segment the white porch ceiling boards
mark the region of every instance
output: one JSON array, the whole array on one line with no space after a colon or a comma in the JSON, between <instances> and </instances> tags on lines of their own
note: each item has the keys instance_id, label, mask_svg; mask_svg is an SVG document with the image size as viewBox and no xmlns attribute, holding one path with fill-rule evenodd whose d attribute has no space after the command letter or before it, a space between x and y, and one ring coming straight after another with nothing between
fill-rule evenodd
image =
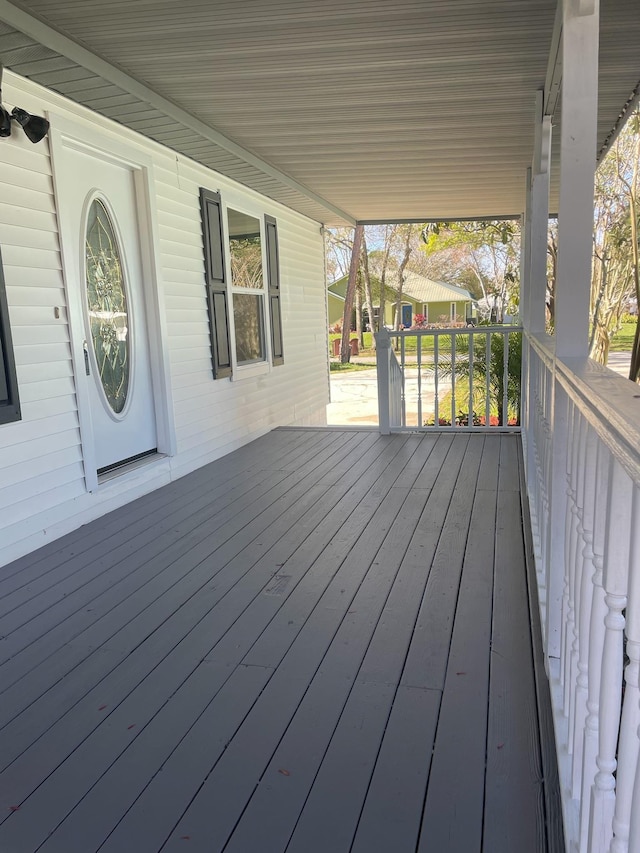
<instances>
[{"instance_id":1,"label":"white porch ceiling boards","mask_svg":"<svg viewBox=\"0 0 640 853\"><path fill-rule=\"evenodd\" d=\"M23 0L15 5L0 0L0 58L6 66L125 124L322 222L338 222L342 215L365 221L517 214L523 209L525 173L532 156L535 91L544 85L555 17L556 0L366 0L311 2L304 0ZM636 0L602 0L601 87L598 143L603 146L624 104L640 78L640 13ZM18 22L14 13L18 7L51 27L50 36ZM552 169L552 200L557 179L557 166ZM109 65L89 61L91 53ZM59 32L73 41L56 38Z\"/></svg>"}]
</instances>

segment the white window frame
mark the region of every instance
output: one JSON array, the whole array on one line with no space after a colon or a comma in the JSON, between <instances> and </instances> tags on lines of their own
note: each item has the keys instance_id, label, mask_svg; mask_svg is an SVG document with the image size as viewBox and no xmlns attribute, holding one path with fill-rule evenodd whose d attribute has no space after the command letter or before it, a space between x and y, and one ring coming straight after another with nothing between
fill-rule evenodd
<instances>
[{"instance_id":1,"label":"white window frame","mask_svg":"<svg viewBox=\"0 0 640 853\"><path fill-rule=\"evenodd\" d=\"M263 211L241 202L223 197L225 251L224 251L227 281L229 338L232 365L231 380L236 381L269 373L272 368L272 360L268 293L266 243L266 235ZM262 288L258 290L234 286L231 268L231 250L229 220L229 209L251 217L258 221L260 230L262 273ZM264 349L264 360L239 365L237 358L234 306L234 294L260 296L262 303L262 329Z\"/></svg>"}]
</instances>

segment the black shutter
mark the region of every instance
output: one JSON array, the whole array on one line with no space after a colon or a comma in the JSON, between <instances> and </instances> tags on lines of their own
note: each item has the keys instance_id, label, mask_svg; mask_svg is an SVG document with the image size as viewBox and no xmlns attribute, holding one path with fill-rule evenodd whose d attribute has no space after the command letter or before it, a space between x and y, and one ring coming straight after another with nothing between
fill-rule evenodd
<instances>
[{"instance_id":1,"label":"black shutter","mask_svg":"<svg viewBox=\"0 0 640 853\"><path fill-rule=\"evenodd\" d=\"M212 359L214 380L231 376L231 351L230 347L228 297L226 282L224 256L224 236L221 209L221 199L219 194L200 188L201 213L205 259L205 275L210 324Z\"/></svg>"},{"instance_id":2,"label":"black shutter","mask_svg":"<svg viewBox=\"0 0 640 853\"><path fill-rule=\"evenodd\" d=\"M8 311L2 266L2 260L0 255L0 424L18 420L21 418L18 393L18 389Z\"/></svg>"},{"instance_id":3,"label":"black shutter","mask_svg":"<svg viewBox=\"0 0 640 853\"><path fill-rule=\"evenodd\" d=\"M279 365L284 364L283 341L281 315L279 266L277 226L276 219L265 214L267 261L267 271L272 352L272 364Z\"/></svg>"}]
</instances>

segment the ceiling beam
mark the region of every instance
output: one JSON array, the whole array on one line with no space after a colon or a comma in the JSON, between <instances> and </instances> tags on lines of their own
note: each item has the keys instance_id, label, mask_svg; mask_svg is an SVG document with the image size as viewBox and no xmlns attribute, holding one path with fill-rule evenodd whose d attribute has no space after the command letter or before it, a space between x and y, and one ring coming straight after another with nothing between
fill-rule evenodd
<instances>
[{"instance_id":1,"label":"ceiling beam","mask_svg":"<svg viewBox=\"0 0 640 853\"><path fill-rule=\"evenodd\" d=\"M354 226L356 219L291 177L236 143L133 77L85 48L76 42L6 0L0 0L0 20L30 37L40 44L69 59L159 110L176 121L265 174L313 201Z\"/></svg>"},{"instance_id":2,"label":"ceiling beam","mask_svg":"<svg viewBox=\"0 0 640 853\"><path fill-rule=\"evenodd\" d=\"M544 88L543 115L553 116L557 108L561 90L562 72L562 22L563 18L562 9L563 0L558 0L555 17Z\"/></svg>"},{"instance_id":3,"label":"ceiling beam","mask_svg":"<svg viewBox=\"0 0 640 853\"><path fill-rule=\"evenodd\" d=\"M640 101L640 80L629 96L618 117L612 129L606 138L597 156L597 162L601 162L615 141L620 131L621 131L630 115Z\"/></svg>"},{"instance_id":4,"label":"ceiling beam","mask_svg":"<svg viewBox=\"0 0 640 853\"><path fill-rule=\"evenodd\" d=\"M508 221L520 219L521 213L516 214L504 214L489 216L449 217L430 217L406 219L396 218L389 220L358 220L356 224L367 226L379 225L412 224L448 223L467 222L475 222Z\"/></svg>"}]
</instances>

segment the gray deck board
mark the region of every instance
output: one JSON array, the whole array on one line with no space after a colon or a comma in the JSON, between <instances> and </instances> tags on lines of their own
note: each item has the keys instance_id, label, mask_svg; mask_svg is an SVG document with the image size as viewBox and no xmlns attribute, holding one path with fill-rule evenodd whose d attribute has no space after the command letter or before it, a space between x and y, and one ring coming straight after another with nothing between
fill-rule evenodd
<instances>
[{"instance_id":1,"label":"gray deck board","mask_svg":"<svg viewBox=\"0 0 640 853\"><path fill-rule=\"evenodd\" d=\"M418 853L443 850L453 853L473 853L482 849L482 838L488 693L495 524L496 492L477 490L473 504L440 711L428 786Z\"/></svg>"},{"instance_id":2,"label":"gray deck board","mask_svg":"<svg viewBox=\"0 0 640 853\"><path fill-rule=\"evenodd\" d=\"M321 487L315 483L312 491L298 478L290 488L278 485L278 475L267 496L258 491L258 498L248 505L232 503L217 517L202 520L195 531L183 538L179 525L166 538L162 537L159 546L140 550L136 556L116 564L117 572L98 571L95 561L91 563L91 579L83 586L85 598L78 592L75 597L68 595L60 603L56 601L39 619L33 621L11 642L11 637L5 638L4 644L10 647L14 656L0 672L3 684L9 688L13 669L24 679L29 670L27 662L34 658L46 670L49 683L54 684L60 668L72 662L73 658L45 663L40 647L32 648L39 639L50 655L63 645L75 641L78 648L84 634L89 634L92 647L106 642L120 629L117 645L129 652L126 624L137 614L145 613L144 620L155 619L156 602L166 602L165 612L174 613L176 601L161 595L178 591L184 601L191 592L199 590L202 580L209 582L214 574L205 561L214 558L223 567L230 554L248 547L254 532L260 534L272 524L275 506L282 511L296 512L313 503ZM4 695L0 717L3 722L11 711L11 698ZM43 676L36 672L31 679L39 690L44 683ZM253 519L248 526L243 511L250 507ZM27 654L20 657L16 654L24 643ZM181 576L186 580L178 587L176 582ZM149 593L148 584L153 586L153 597ZM13 694L25 689L24 683ZM323 469L316 469L320 477Z\"/></svg>"},{"instance_id":3,"label":"gray deck board","mask_svg":"<svg viewBox=\"0 0 640 853\"><path fill-rule=\"evenodd\" d=\"M522 537L519 533L520 523L520 507L512 492L502 490L502 476L498 502L495 571L486 775L491 784L487 785L485 801L484 848L500 853L507 853L518 848L536 850L543 848L545 838L543 789L539 750L527 748L535 743L538 725L527 595ZM528 762L522 760L522 755L528 755Z\"/></svg>"},{"instance_id":4,"label":"gray deck board","mask_svg":"<svg viewBox=\"0 0 640 853\"><path fill-rule=\"evenodd\" d=\"M373 431L280 429L0 570L0 850L7 853L147 853L186 849L211 853L372 853L545 851L557 834L556 792L545 789L541 769L553 750L539 742L538 715L544 721L545 701L532 644L520 501L519 439L515 436L453 434L380 436Z\"/></svg>"},{"instance_id":5,"label":"gray deck board","mask_svg":"<svg viewBox=\"0 0 640 853\"><path fill-rule=\"evenodd\" d=\"M205 467L158 490L150 495L138 499L112 512L98 524L86 524L69 537L55 540L39 549L36 557L32 554L19 559L3 569L0 579L0 589L3 593L27 585L35 578L52 571L58 566L106 541L116 533L119 541L136 536L134 524L157 518L160 512L164 518L171 519L176 501L202 492L212 494L209 469ZM224 490L228 483L237 481L238 473L254 469L263 470L259 464L267 452L274 463L278 458L286 459L289 453L304 451L304 447L313 443L312 433L288 439L283 431L274 431L264 438L265 445L262 452L256 451L254 444L248 445L233 455L234 463L230 463L231 455L220 461L216 468L216 486Z\"/></svg>"}]
</instances>

